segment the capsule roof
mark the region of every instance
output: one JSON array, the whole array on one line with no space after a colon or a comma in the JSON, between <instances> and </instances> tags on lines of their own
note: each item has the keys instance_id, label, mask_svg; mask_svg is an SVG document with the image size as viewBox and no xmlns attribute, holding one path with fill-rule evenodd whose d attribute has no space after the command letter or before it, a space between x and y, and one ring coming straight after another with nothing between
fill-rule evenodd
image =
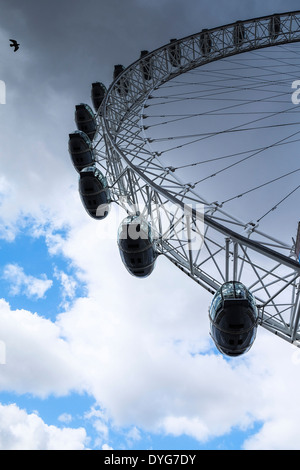
<instances>
[{"instance_id":1,"label":"capsule roof","mask_svg":"<svg viewBox=\"0 0 300 470\"><path fill-rule=\"evenodd\" d=\"M93 177L98 179L103 185L103 187L107 187L108 185L106 177L103 174L95 165L91 165L81 170L80 175L81 178L89 177Z\"/></svg>"},{"instance_id":2,"label":"capsule roof","mask_svg":"<svg viewBox=\"0 0 300 470\"><path fill-rule=\"evenodd\" d=\"M151 225L140 215L130 215L125 218L121 223L118 230L118 240L125 236L125 234L130 237L132 233L132 238L147 238L152 244L153 240Z\"/></svg>"},{"instance_id":3,"label":"capsule roof","mask_svg":"<svg viewBox=\"0 0 300 470\"><path fill-rule=\"evenodd\" d=\"M118 85L117 89L119 94L127 94L129 90L129 85L127 79L123 77L117 82L119 84ZM125 70L125 67L123 65L119 64L118 64L114 66L114 68L113 79L116 80L121 73Z\"/></svg>"}]
</instances>

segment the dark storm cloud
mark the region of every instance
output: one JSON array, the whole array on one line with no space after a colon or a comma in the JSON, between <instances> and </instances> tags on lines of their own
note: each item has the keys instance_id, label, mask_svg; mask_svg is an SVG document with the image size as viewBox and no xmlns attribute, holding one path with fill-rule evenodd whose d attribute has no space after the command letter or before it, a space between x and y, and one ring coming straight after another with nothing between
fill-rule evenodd
<instances>
[{"instance_id":1,"label":"dark storm cloud","mask_svg":"<svg viewBox=\"0 0 300 470\"><path fill-rule=\"evenodd\" d=\"M262 3L258 1L249 2L238 0L227 2L219 0L87 0L83 2L68 0L39 1L35 0L16 0L12 2L0 0L1 21L0 26L1 79L7 83L7 103L6 114L11 108L15 114L11 118L19 127L23 123L35 129L35 122L46 119L47 103L55 103L61 97L68 99L73 103L84 102L91 104L90 97L91 82L98 80L109 86L112 80L114 65L119 63L128 66L138 58L141 50L152 50L168 42L172 37L180 38L207 28L213 27L243 19L297 8L297 1L267 0ZM67 128L73 128L74 106L71 110L61 109L57 111L57 120L63 120ZM9 38L15 38L21 45L19 51L14 54L9 47ZM66 125L66 113L71 123Z\"/></svg>"},{"instance_id":2,"label":"dark storm cloud","mask_svg":"<svg viewBox=\"0 0 300 470\"><path fill-rule=\"evenodd\" d=\"M199 31L204 28L209 28L249 17L264 15L279 10L297 9L297 1L284 2L280 1L248 2L235 0L230 2L217 1L173 0L148 1L142 0L89 0L82 2L71 0L38 1L34 0L17 0L9 3L4 0L0 0L1 14L0 28L4 28L9 37L16 37L21 44L20 54L28 52L31 58L30 67L30 80L41 86L46 83L52 86L71 91L85 86L92 81L101 80L108 86L112 78L114 64L121 63L127 66L135 60L143 49L152 50L168 42L171 37L182 37Z\"/></svg>"},{"instance_id":3,"label":"dark storm cloud","mask_svg":"<svg viewBox=\"0 0 300 470\"><path fill-rule=\"evenodd\" d=\"M170 40L165 32L167 24L171 17L175 27L182 16L183 5L171 8L172 2L162 2L164 6L157 5L149 6L144 2L133 0L120 1L114 0L77 2L69 0L49 2L32 0L22 1L17 0L11 4L1 1L1 26L20 41L23 53L27 51L36 59L31 65L31 79L51 82L53 86L63 87L68 85L73 88L97 78L107 83L112 77L112 68L115 63L123 63L127 65L138 57L140 50L145 49L153 49Z\"/></svg>"}]
</instances>

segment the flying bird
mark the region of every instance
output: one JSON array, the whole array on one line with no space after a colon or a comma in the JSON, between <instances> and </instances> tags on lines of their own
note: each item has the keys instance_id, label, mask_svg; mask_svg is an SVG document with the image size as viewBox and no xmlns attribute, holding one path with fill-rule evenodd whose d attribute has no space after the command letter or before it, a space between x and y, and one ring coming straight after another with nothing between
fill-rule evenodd
<instances>
[{"instance_id":1,"label":"flying bird","mask_svg":"<svg viewBox=\"0 0 300 470\"><path fill-rule=\"evenodd\" d=\"M13 43L9 45L11 46L9 47L14 47L14 52L16 52L19 48L20 44L18 44L16 40L12 39L9 40Z\"/></svg>"}]
</instances>

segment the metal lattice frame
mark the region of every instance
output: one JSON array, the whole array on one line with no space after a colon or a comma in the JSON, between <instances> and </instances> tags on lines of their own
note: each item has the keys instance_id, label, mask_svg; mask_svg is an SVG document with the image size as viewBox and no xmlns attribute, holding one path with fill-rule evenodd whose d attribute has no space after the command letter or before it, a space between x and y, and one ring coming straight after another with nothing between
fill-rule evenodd
<instances>
[{"instance_id":1,"label":"metal lattice frame","mask_svg":"<svg viewBox=\"0 0 300 470\"><path fill-rule=\"evenodd\" d=\"M290 342L300 346L299 318L300 314L300 295L299 284L300 266L295 257L293 247L260 231L258 227L242 221L227 213L215 204L211 204L196 193L192 185L180 181L169 167L165 167L159 159L159 154L152 151L144 131L144 117L146 104L154 90L173 78L210 62L248 51L300 41L300 11L247 20L201 32L168 44L142 57L123 71L111 85L97 114L98 132L93 142L98 156L98 162L106 171L114 200L129 213L140 212L151 221L155 235L157 252L164 255L191 278L213 294L226 280L239 280L251 289L257 300L259 311L259 322L262 326ZM190 245L194 237L199 241L197 247ZM204 214L198 209L199 205L205 207Z\"/></svg>"}]
</instances>

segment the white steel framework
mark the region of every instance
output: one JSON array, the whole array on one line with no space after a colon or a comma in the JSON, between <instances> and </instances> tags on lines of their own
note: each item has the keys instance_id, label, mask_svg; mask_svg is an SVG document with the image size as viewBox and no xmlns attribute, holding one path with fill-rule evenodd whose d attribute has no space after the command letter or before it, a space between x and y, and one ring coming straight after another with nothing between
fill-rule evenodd
<instances>
[{"instance_id":1,"label":"white steel framework","mask_svg":"<svg viewBox=\"0 0 300 470\"><path fill-rule=\"evenodd\" d=\"M259 311L259 324L284 339L298 346L300 342L300 293L299 286L300 266L295 254L294 246L260 230L258 225L241 220L198 194L192 184L180 181L172 168L162 163L159 152L151 150L151 142L145 132L145 121L147 106L153 92L172 79L214 61L246 52L300 41L300 12L296 11L243 21L208 30L172 42L150 53L143 53L141 58L125 69L112 83L97 114L98 132L94 139L93 144L98 156L98 164L105 169L114 201L124 208L127 213L133 214L138 212L151 221L156 243L156 250L212 294L227 280L237 280L243 282L255 295Z\"/></svg>"}]
</instances>

